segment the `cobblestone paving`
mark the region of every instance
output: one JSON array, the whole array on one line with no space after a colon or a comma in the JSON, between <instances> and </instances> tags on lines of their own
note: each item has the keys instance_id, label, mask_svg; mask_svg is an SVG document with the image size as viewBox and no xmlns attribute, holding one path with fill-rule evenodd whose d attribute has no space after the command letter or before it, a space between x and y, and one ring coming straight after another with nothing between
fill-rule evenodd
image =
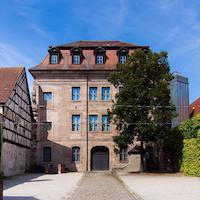
<instances>
[{"instance_id":1,"label":"cobblestone paving","mask_svg":"<svg viewBox=\"0 0 200 200\"><path fill-rule=\"evenodd\" d=\"M90 173L86 173L74 191L68 196L67 200L136 200L128 191L120 181L114 177L111 173L107 172L92 172Z\"/></svg>"}]
</instances>

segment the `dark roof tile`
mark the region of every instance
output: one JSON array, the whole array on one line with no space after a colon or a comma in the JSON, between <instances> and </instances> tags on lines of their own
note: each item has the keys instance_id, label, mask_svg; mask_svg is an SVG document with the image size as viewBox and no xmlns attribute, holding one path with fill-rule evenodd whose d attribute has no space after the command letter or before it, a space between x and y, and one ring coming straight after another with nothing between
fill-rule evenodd
<instances>
[{"instance_id":1,"label":"dark roof tile","mask_svg":"<svg viewBox=\"0 0 200 200\"><path fill-rule=\"evenodd\" d=\"M4 68L0 68L0 103L5 103L8 99L11 94L12 90L13 90L18 79L22 73L24 69L23 67L19 67L11 68L6 67Z\"/></svg>"}]
</instances>

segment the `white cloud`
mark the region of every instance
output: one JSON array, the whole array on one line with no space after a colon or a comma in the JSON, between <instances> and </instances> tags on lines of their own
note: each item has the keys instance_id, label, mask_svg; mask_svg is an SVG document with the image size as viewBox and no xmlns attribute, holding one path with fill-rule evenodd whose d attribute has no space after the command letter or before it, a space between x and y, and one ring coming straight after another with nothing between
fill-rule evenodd
<instances>
[{"instance_id":1,"label":"white cloud","mask_svg":"<svg viewBox=\"0 0 200 200\"><path fill-rule=\"evenodd\" d=\"M22 53L15 47L9 44L4 43L0 42L0 66L29 66L33 65L34 62L33 59L30 58L26 56L24 52Z\"/></svg>"},{"instance_id":2,"label":"white cloud","mask_svg":"<svg viewBox=\"0 0 200 200\"><path fill-rule=\"evenodd\" d=\"M115 36L120 34L123 29L124 29L125 23L126 18L128 13L129 5L127 0L117 0L113 1L100 1L88 2L80 5L79 4L80 8L78 7L76 11L75 9L75 15L81 15L81 21L87 24L91 27L91 33L92 33L97 37L102 37L106 38ZM81 14L80 14L80 10L81 10Z\"/></svg>"},{"instance_id":3,"label":"white cloud","mask_svg":"<svg viewBox=\"0 0 200 200\"><path fill-rule=\"evenodd\" d=\"M43 14L40 10L36 9L34 9L34 7L35 6L31 5L35 3L32 1L28 1L24 3L22 2L18 2L18 0L17 0L16 11L17 15L21 17L25 22L30 29L31 29L36 33L41 36L45 38L50 38L50 35L48 31L43 28L45 27L41 26L42 13Z\"/></svg>"}]
</instances>

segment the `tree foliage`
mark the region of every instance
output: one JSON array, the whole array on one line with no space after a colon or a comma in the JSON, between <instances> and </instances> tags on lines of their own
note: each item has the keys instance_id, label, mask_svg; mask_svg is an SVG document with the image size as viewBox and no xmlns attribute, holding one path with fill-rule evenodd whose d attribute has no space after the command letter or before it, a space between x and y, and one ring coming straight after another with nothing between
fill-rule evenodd
<instances>
[{"instance_id":1,"label":"tree foliage","mask_svg":"<svg viewBox=\"0 0 200 200\"><path fill-rule=\"evenodd\" d=\"M170 102L170 90L169 86L173 76L170 72L170 68L167 59L167 53L165 52L155 53L150 50L146 51L142 50L136 50L128 59L125 64L117 66L117 71L111 73L108 79L115 87L120 87L119 91L116 95L116 99L110 112L111 117L119 129L123 128L120 135L114 137L114 141L120 146L125 146L131 143L135 137L147 141L157 141L164 138L170 129L170 123L173 116L175 116L175 109Z\"/></svg>"},{"instance_id":2,"label":"tree foliage","mask_svg":"<svg viewBox=\"0 0 200 200\"><path fill-rule=\"evenodd\" d=\"M185 121L182 123L181 124L179 127L179 128L183 135L185 139L194 138L198 138L196 137L200 136L200 116L198 115L196 116L191 119L189 119Z\"/></svg>"},{"instance_id":3,"label":"tree foliage","mask_svg":"<svg viewBox=\"0 0 200 200\"><path fill-rule=\"evenodd\" d=\"M198 115L190 119L189 119L182 123L181 124L179 127L179 129L184 138L184 140L182 152L182 156L181 171L186 174L189 175L191 175L200 176L200 116Z\"/></svg>"}]
</instances>

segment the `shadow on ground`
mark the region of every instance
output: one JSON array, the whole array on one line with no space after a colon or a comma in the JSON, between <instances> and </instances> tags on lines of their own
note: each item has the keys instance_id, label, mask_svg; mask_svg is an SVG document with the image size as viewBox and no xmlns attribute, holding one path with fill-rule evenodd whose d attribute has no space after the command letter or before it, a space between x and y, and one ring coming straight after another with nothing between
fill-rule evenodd
<instances>
[{"instance_id":1,"label":"shadow on ground","mask_svg":"<svg viewBox=\"0 0 200 200\"><path fill-rule=\"evenodd\" d=\"M43 174L38 173L36 174L27 174L19 176L15 176L10 178L5 179L4 182L4 187L3 189L5 190L15 186L21 184L29 182L33 182L52 181L52 179L45 179L33 180L39 177L45 175Z\"/></svg>"},{"instance_id":2,"label":"shadow on ground","mask_svg":"<svg viewBox=\"0 0 200 200\"><path fill-rule=\"evenodd\" d=\"M20 196L4 196L3 199L6 200L40 200L35 198L34 197L28 196L22 196L24 197Z\"/></svg>"}]
</instances>

